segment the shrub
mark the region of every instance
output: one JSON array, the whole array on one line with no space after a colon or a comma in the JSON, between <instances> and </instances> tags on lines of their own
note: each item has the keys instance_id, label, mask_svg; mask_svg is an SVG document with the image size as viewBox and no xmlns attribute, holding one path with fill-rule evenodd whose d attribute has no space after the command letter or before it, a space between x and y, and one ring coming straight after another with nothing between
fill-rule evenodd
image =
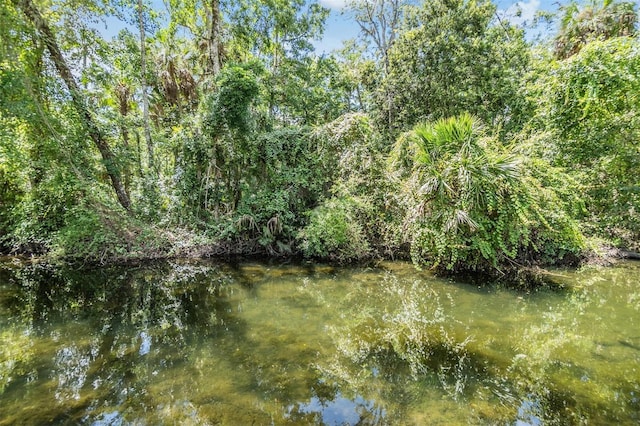
<instances>
[{"instance_id":1,"label":"shrub","mask_svg":"<svg viewBox=\"0 0 640 426\"><path fill-rule=\"evenodd\" d=\"M300 232L301 246L304 256L322 258L340 261L346 261L362 259L370 255L370 248L363 229L355 218L359 207L356 200L345 198L332 198L310 212L309 224Z\"/></svg>"},{"instance_id":2,"label":"shrub","mask_svg":"<svg viewBox=\"0 0 640 426\"><path fill-rule=\"evenodd\" d=\"M640 48L636 39L625 37L616 37L610 39L590 42L575 55L557 64L557 69L543 82L546 91L541 103L541 112L549 129L555 136L555 162L572 170L572 174L581 180L585 193L586 205L592 217L588 218L595 232L605 237L619 239L619 243L630 247L637 246L640 238L640 222L637 217L640 206L640 157L637 142L640 136Z\"/></svg>"},{"instance_id":3,"label":"shrub","mask_svg":"<svg viewBox=\"0 0 640 426\"><path fill-rule=\"evenodd\" d=\"M558 199L551 188L544 188L535 178L524 173L520 159L495 139L487 136L479 122L468 114L416 126L412 132L400 138L393 151L391 165L398 174L398 181L406 203L405 236L411 244L411 253L414 263L449 272L470 271L496 272L519 264L562 260L568 253L579 253L583 246L583 239L574 221L552 204Z\"/></svg>"}]
</instances>

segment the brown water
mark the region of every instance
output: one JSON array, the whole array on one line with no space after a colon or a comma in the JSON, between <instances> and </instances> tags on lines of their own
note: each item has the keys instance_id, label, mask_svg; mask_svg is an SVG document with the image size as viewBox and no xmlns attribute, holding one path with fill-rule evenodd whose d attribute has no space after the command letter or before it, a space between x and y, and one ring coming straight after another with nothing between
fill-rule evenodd
<instances>
[{"instance_id":1,"label":"brown water","mask_svg":"<svg viewBox=\"0 0 640 426\"><path fill-rule=\"evenodd\" d=\"M76 271L21 264L8 259L0 262L0 424L86 424L95 425L182 424L275 425L286 424L368 425L489 424L517 425L566 424L638 424L640 420L640 263L623 263L613 268L555 271L552 278L563 287L527 292L441 280L404 263L386 263L377 268L335 268L309 264L289 265L171 262L142 267Z\"/></svg>"}]
</instances>

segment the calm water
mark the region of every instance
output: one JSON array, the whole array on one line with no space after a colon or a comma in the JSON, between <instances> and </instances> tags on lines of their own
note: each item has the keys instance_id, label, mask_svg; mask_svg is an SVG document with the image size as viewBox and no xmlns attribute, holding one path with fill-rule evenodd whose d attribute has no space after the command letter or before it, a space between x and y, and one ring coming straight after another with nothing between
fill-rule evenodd
<instances>
[{"instance_id":1,"label":"calm water","mask_svg":"<svg viewBox=\"0 0 640 426\"><path fill-rule=\"evenodd\" d=\"M386 263L375 269L341 269L322 266L172 262L137 268L115 268L89 271L57 270L42 266L22 265L8 259L0 262L0 424L87 424L91 425L168 424L278 425L283 424L371 425L488 424L515 425L590 424L638 424L640 420L640 263L624 263L614 268L554 272L553 279L563 287L526 292L492 286L478 286L437 279L404 263Z\"/></svg>"}]
</instances>

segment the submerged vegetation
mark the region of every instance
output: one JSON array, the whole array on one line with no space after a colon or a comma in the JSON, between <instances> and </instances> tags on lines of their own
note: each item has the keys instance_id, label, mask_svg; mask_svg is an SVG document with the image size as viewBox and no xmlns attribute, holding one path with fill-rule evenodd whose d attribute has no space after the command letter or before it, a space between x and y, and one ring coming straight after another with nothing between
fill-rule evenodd
<instances>
[{"instance_id":1,"label":"submerged vegetation","mask_svg":"<svg viewBox=\"0 0 640 426\"><path fill-rule=\"evenodd\" d=\"M167 2L165 10L155 10L150 2L48 2L14 0L0 4L0 250L9 253L43 254L51 258L97 262L154 257L235 254L297 255L341 261L411 257L415 264L447 273L480 272L499 275L530 266L576 262L592 247L591 238L630 251L640 248L640 45L637 38L637 8L630 2L567 4L559 9L557 33L537 43L526 42L524 29L496 17L496 5L486 0L454 0L443 2L351 2L347 8L362 30L362 38L329 55L316 55L312 43L321 37L329 10L311 1ZM121 20L130 24L116 35L101 34L94 22Z\"/></svg>"},{"instance_id":2,"label":"submerged vegetation","mask_svg":"<svg viewBox=\"0 0 640 426\"><path fill-rule=\"evenodd\" d=\"M637 332L640 319L640 289L637 284L640 263L621 263L613 267L557 270L555 278L565 289L537 288L525 293L501 286L479 287L437 277L406 262L383 262L378 268L326 266L312 261L282 265L243 262L231 264L207 260L157 261L139 267L117 266L81 269L17 261L0 261L0 425L91 423L336 425L379 424L540 424L559 425L592 424L636 425L640 419L640 337Z\"/></svg>"}]
</instances>

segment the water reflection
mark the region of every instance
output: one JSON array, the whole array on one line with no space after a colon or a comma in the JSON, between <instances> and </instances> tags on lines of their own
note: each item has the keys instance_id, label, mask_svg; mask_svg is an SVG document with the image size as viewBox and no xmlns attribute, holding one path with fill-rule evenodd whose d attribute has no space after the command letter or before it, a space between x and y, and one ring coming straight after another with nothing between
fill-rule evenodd
<instances>
[{"instance_id":1,"label":"water reflection","mask_svg":"<svg viewBox=\"0 0 640 426\"><path fill-rule=\"evenodd\" d=\"M339 392L332 399L328 400L317 397L312 397L310 401L305 403L301 403L288 407L287 412L287 419L299 421L304 420L312 423L330 425L373 425L384 424L385 416L385 411L381 408L376 406L375 402L366 400L360 396L357 396L353 399L345 398Z\"/></svg>"},{"instance_id":2,"label":"water reflection","mask_svg":"<svg viewBox=\"0 0 640 426\"><path fill-rule=\"evenodd\" d=\"M539 426L543 424L542 419L543 416L542 411L542 406L539 402L535 400L525 399L522 403L518 409L517 419L514 426Z\"/></svg>"},{"instance_id":3,"label":"water reflection","mask_svg":"<svg viewBox=\"0 0 640 426\"><path fill-rule=\"evenodd\" d=\"M523 293L495 286L479 287L439 280L401 263L386 264L382 269L340 269L309 265L274 265L171 262L141 267L78 271L35 265L21 267L0 264L0 424L209 424L441 424L492 423L526 425L595 423L636 424L640 419L640 327L639 265L627 264L611 269L556 272L566 291L545 290Z\"/></svg>"},{"instance_id":4,"label":"water reflection","mask_svg":"<svg viewBox=\"0 0 640 426\"><path fill-rule=\"evenodd\" d=\"M80 391L84 385L87 378L87 372L91 361L90 354L80 352L76 346L66 347L59 350L56 354L54 362L55 369L52 376L56 378L58 383L55 397L60 403L64 403L67 399L80 399Z\"/></svg>"}]
</instances>

